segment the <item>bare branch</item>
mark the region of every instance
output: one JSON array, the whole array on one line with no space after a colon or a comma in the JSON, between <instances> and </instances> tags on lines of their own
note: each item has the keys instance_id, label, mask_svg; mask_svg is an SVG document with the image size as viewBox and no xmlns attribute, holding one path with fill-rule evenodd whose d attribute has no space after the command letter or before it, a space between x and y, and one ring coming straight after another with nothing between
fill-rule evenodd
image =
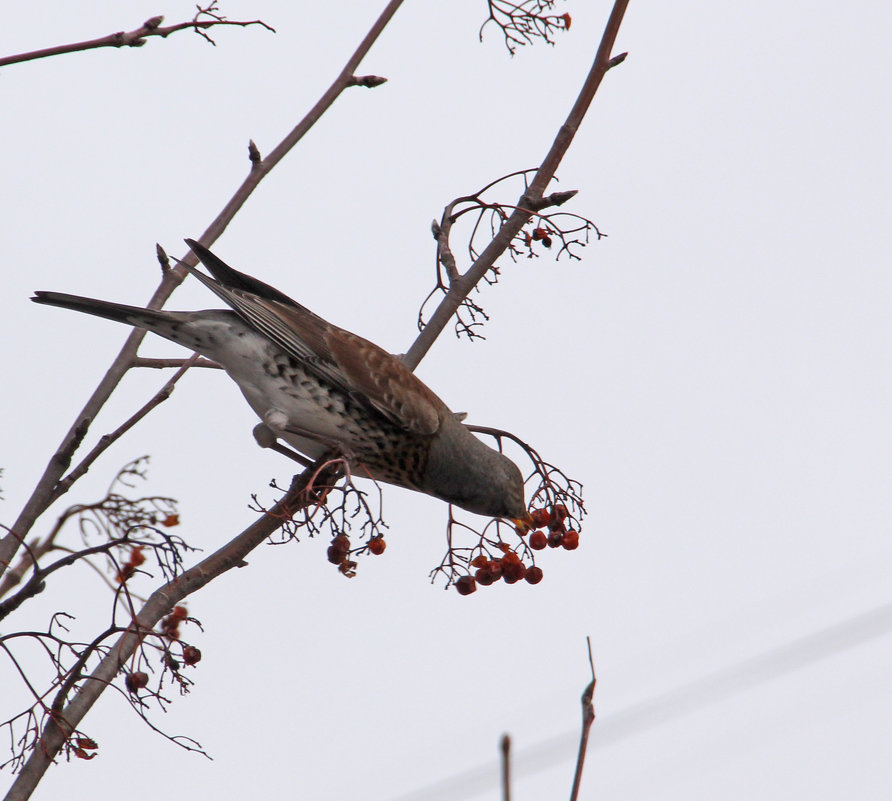
<instances>
[{"instance_id":1,"label":"bare branch","mask_svg":"<svg viewBox=\"0 0 892 801\"><path fill-rule=\"evenodd\" d=\"M504 801L511 801L511 773L510 768L511 746L512 742L509 734L502 735L500 743L500 748L502 759L501 763L502 767L502 793Z\"/></svg>"},{"instance_id":2,"label":"bare branch","mask_svg":"<svg viewBox=\"0 0 892 801\"><path fill-rule=\"evenodd\" d=\"M218 363L204 357L197 357L193 356L188 358L168 358L170 359L139 357L134 358L132 365L134 367L160 369L177 367L175 368L181 368L187 365L194 368L223 369Z\"/></svg>"},{"instance_id":3,"label":"bare branch","mask_svg":"<svg viewBox=\"0 0 892 801\"><path fill-rule=\"evenodd\" d=\"M186 29L192 29L213 44L213 40L203 31L218 26L237 26L242 27L258 25L270 31L275 32L274 28L261 20L243 21L228 20L215 14L216 1L205 8L200 8L193 20L162 27L164 16L156 16L149 19L138 28L128 32L117 32L100 38L47 48L6 57L0 57L0 67L32 60L70 53L106 47L142 47L148 38L156 36L164 38L175 32ZM202 16L210 16L210 19L201 19Z\"/></svg>"},{"instance_id":4,"label":"bare branch","mask_svg":"<svg viewBox=\"0 0 892 801\"><path fill-rule=\"evenodd\" d=\"M570 801L577 801L580 787L582 774L591 726L595 719L595 712L593 704L593 696L596 685L596 679L590 637L586 636L586 640L592 680L585 689L581 697L582 711L582 725L579 748Z\"/></svg>"}]
</instances>

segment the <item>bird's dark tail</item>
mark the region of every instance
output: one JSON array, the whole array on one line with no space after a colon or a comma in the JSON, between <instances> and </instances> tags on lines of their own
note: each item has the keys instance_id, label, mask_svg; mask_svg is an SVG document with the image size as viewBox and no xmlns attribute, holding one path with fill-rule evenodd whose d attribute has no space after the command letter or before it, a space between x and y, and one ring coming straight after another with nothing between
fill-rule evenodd
<instances>
[{"instance_id":1,"label":"bird's dark tail","mask_svg":"<svg viewBox=\"0 0 892 801\"><path fill-rule=\"evenodd\" d=\"M229 266L207 248L194 240L188 238L184 240L197 256L203 265L220 284L227 288L246 291L266 299L275 301L292 306L300 306L294 300L275 288L249 275L240 272ZM199 272L193 271L196 277L204 278ZM216 291L208 282L203 280L212 290ZM225 301L230 302L225 295L220 295Z\"/></svg>"},{"instance_id":2,"label":"bird's dark tail","mask_svg":"<svg viewBox=\"0 0 892 801\"><path fill-rule=\"evenodd\" d=\"M74 295L49 291L36 291L31 300L36 303L60 307L87 313L130 325L155 331L157 325L167 323L170 313L142 308Z\"/></svg>"}]
</instances>

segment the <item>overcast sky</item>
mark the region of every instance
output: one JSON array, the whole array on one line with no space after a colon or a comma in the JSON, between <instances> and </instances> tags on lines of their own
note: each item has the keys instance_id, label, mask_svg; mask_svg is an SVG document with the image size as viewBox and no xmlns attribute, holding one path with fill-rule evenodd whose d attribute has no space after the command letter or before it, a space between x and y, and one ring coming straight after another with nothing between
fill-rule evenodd
<instances>
[{"instance_id":1,"label":"overcast sky","mask_svg":"<svg viewBox=\"0 0 892 801\"><path fill-rule=\"evenodd\" d=\"M322 540L264 547L187 603L205 629L184 632L204 653L192 692L153 719L168 732L198 739L214 760L184 752L148 729L118 696L108 693L81 726L100 743L99 758L54 767L35 798L155 798L497 799L497 740L507 730L516 741L516 799L567 797L591 635L598 676L596 723L581 797L602 800L887 799L892 779L892 606L892 507L890 193L890 5L879 2L632 3L616 46L630 58L608 75L559 173L560 188L580 190L570 210L592 218L609 237L587 247L582 261L504 260L502 281L479 296L490 315L485 342L469 344L445 333L417 373L470 422L511 429L584 484L588 510L579 551L543 553L541 585L493 586L465 599L427 580L444 551L444 504L392 488L384 490L389 549L347 581L326 562ZM113 323L27 302L33 289L50 289L142 304L157 285L156 241L179 257L224 205L246 172L248 139L268 153L328 86L385 2L268 2L226 2L230 18L262 18L278 30L226 29L213 48L188 31L135 49L79 53L2 69L2 219L4 388L0 396L0 520L11 524L57 444L129 332ZM555 42L507 54L495 29L477 43L485 0L433 4L408 0L359 70L388 77L382 88L348 92L256 192L214 249L222 258L285 291L321 315L398 353L410 346L418 305L432 285L434 254L429 224L447 202L511 171L538 164L579 90L610 8L608 2L566 2L574 25ZM251 439L254 415L222 372L193 371L164 405L112 449L33 532L44 532L65 505L99 498L118 466L143 453L153 456L147 490L182 500L182 536L208 553L251 521L250 494L271 502L270 478L287 483L292 466ZM49 2L6 4L0 42L2 55L131 29L160 12L172 23L192 16L187 2ZM8 621L6 630L42 628L57 609L77 614L73 632L89 638L108 617L110 595L87 568L72 568ZM162 373L129 375L90 433L112 431L164 382ZM169 308L214 308L219 302L191 280L170 299ZM4 663L1 719L19 710L20 683ZM183 356L173 344L146 339L144 355Z\"/></svg>"}]
</instances>

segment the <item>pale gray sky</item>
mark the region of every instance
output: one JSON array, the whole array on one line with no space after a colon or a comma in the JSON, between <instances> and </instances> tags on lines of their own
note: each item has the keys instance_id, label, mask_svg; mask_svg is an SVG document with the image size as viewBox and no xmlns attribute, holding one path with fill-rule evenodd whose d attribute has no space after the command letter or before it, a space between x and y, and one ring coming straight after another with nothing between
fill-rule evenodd
<instances>
[{"instance_id":1,"label":"pale gray sky","mask_svg":"<svg viewBox=\"0 0 892 801\"><path fill-rule=\"evenodd\" d=\"M485 342L469 345L445 334L418 374L473 422L512 429L585 484L589 513L578 552L545 553L541 585L488 588L467 599L429 585L426 574L443 555L445 508L438 501L387 488L388 550L349 582L327 565L319 540L260 548L247 566L216 581L187 605L206 630L191 637L204 653L192 692L154 720L170 732L199 739L215 761L183 752L153 733L110 693L82 726L100 743L99 758L55 767L35 798L153 799L186 792L193 798L495 798L497 739L509 730L518 748L516 799L564 798L570 783L580 693L587 681L586 634L592 638L599 678L596 721L582 797L631 801L887 798L890 784L892 499L890 206L889 5L881 2L633 3L617 43L629 60L609 75L559 173L562 188L580 189L571 210L591 217L610 236L585 250L583 262L504 261L503 281L480 297L492 317ZM183 236L198 236L246 174L248 138L267 153L315 101L363 35L384 2L289 3L227 2L230 18L261 17L279 30L221 30L214 49L187 32L134 50L82 53L3 69L2 252L6 279L0 328L5 350L0 520L11 522L64 432L128 332L112 323L28 303L34 289L53 289L141 304L157 283L154 242L181 256ZM418 304L431 286L434 250L428 226L446 202L504 173L538 163L579 90L610 4L567 2L573 28L556 42L507 56L494 30L478 45L484 0L434 4L408 1L360 69L390 82L346 94L256 193L214 249L227 261L279 287L327 318L398 352L409 347ZM110 451L66 502L86 501L101 493L117 466L145 452L153 455L150 490L182 499L183 537L208 552L252 519L249 495L290 476L290 465L252 443L253 414L223 374L196 370L145 423ZM130 29L159 12L171 22L192 16L191 3L96 2L85 8L57 1L6 7L0 45L3 54ZM86 635L107 618L109 598L87 569L71 569L8 624L37 629L59 608L78 614L75 631ZM110 431L163 383L161 373L129 376L92 431ZM188 281L169 308L214 308L218 301ZM173 344L146 340L145 354L182 355ZM4 688L2 718L14 709ZM3 666L0 685L16 686Z\"/></svg>"}]
</instances>

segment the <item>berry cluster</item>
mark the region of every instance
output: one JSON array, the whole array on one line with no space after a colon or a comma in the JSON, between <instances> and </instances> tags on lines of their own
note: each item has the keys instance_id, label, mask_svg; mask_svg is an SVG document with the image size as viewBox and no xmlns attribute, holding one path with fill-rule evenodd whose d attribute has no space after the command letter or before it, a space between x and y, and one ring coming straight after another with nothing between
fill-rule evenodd
<instances>
[{"instance_id":1,"label":"berry cluster","mask_svg":"<svg viewBox=\"0 0 892 801\"><path fill-rule=\"evenodd\" d=\"M353 577L356 572L357 562L348 558L351 552L351 545L349 537L342 533L335 536L327 550L327 558L329 562L338 566L340 572L348 577ZM386 542L381 535L371 537L366 547L374 555L382 555L386 548Z\"/></svg>"},{"instance_id":2,"label":"berry cluster","mask_svg":"<svg viewBox=\"0 0 892 801\"><path fill-rule=\"evenodd\" d=\"M529 535L528 546L534 550L542 550L548 547L554 548L561 547L567 550L575 550L579 544L579 531L572 529L567 529L566 524L568 512L565 506L557 504L550 511L546 509L536 509L531 512L532 525L534 529Z\"/></svg>"},{"instance_id":3,"label":"berry cluster","mask_svg":"<svg viewBox=\"0 0 892 801\"><path fill-rule=\"evenodd\" d=\"M462 576L454 582L459 595L469 595L476 591L478 585L488 586L500 580L510 585L522 580L534 585L543 579L543 570L534 564L529 566L524 563L519 555L506 543L500 542L495 546L502 552L502 556L494 559L482 553L471 559L470 567L475 569L475 573ZM575 550L579 544L579 532L566 526L569 514L565 506L556 503L550 510L544 508L532 510L529 523L517 527L517 534L522 537L529 534L528 547L533 550L562 547L568 550Z\"/></svg>"},{"instance_id":4,"label":"berry cluster","mask_svg":"<svg viewBox=\"0 0 892 801\"><path fill-rule=\"evenodd\" d=\"M540 226L533 229L530 238L533 241L540 241L546 248L550 248L552 245L552 239L550 234L554 233L549 228ZM529 240L527 244L529 245Z\"/></svg>"}]
</instances>

